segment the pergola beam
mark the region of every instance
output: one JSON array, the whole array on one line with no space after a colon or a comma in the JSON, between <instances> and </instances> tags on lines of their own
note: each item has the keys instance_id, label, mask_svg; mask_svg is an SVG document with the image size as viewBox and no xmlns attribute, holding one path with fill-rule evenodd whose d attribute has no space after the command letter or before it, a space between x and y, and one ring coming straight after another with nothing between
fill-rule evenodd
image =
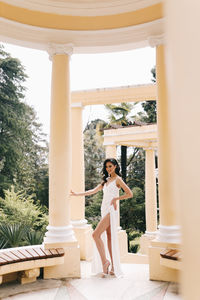
<instances>
[{"instance_id":1,"label":"pergola beam","mask_svg":"<svg viewBox=\"0 0 200 300\"><path fill-rule=\"evenodd\" d=\"M76 91L72 92L71 97L71 102L74 103L82 103L82 105L91 105L108 104L126 102L152 101L157 99L156 92L156 85L154 84L149 84L147 85L141 85L122 87L112 88L96 89L92 90Z\"/></svg>"}]
</instances>

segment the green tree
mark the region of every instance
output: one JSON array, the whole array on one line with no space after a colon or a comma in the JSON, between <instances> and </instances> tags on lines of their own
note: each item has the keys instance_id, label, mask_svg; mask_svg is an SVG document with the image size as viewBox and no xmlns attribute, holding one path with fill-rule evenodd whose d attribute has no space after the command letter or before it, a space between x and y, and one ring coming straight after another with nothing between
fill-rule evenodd
<instances>
[{"instance_id":1,"label":"green tree","mask_svg":"<svg viewBox=\"0 0 200 300\"><path fill-rule=\"evenodd\" d=\"M28 195L22 191L15 191L15 190L13 185L9 190L5 190L4 193L5 194L4 198L0 197L0 223L13 224L20 224L30 228L37 231L37 230L44 233L48 224L47 208L45 206L41 206L40 202L35 203L34 198L33 200L33 195Z\"/></svg>"},{"instance_id":2,"label":"green tree","mask_svg":"<svg viewBox=\"0 0 200 300\"><path fill-rule=\"evenodd\" d=\"M111 104L106 104L105 106L106 108L109 112L110 113L109 118L109 126L113 124L117 125L126 126L133 124L132 121L132 117L129 116L134 105L130 103L120 103L119 105ZM121 171L124 182L126 182L126 177L127 157L127 146L122 145L121 148Z\"/></svg>"},{"instance_id":3,"label":"green tree","mask_svg":"<svg viewBox=\"0 0 200 300\"><path fill-rule=\"evenodd\" d=\"M105 152L102 141L99 137L96 130L97 124L102 120L97 120L93 121L89 124L86 127L84 131L84 150L85 172L85 186L86 190L93 188L98 184L101 182L101 178L102 172L103 162L105 159Z\"/></svg>"},{"instance_id":4,"label":"green tree","mask_svg":"<svg viewBox=\"0 0 200 300\"><path fill-rule=\"evenodd\" d=\"M103 146L103 140L101 135L99 135L99 128L103 128L106 124L103 120L98 119L89 123L86 127L84 131L84 150L85 172L85 189L88 190L93 188L98 185L101 181L103 162L105 159L105 150ZM93 228L95 228L100 219L100 214L101 214L100 210L103 194L102 196L102 191L94 195L86 197L86 201L85 214L88 222L92 224Z\"/></svg>"},{"instance_id":5,"label":"green tree","mask_svg":"<svg viewBox=\"0 0 200 300\"><path fill-rule=\"evenodd\" d=\"M142 103L142 106L144 110L145 114L144 113L140 114L140 120L147 123L156 123L157 121L157 108L156 101L146 101ZM152 80L155 84L156 80L156 71L155 67L151 69L152 76Z\"/></svg>"},{"instance_id":6,"label":"green tree","mask_svg":"<svg viewBox=\"0 0 200 300\"><path fill-rule=\"evenodd\" d=\"M43 199L42 201L47 203L48 191L46 187L48 183L47 176L48 176L47 159L48 148L45 141L45 136L42 132L41 128L41 124L38 123L34 109L24 102L25 92L24 83L27 77L24 68L18 59L12 58L9 54L5 52L2 46L0 46L0 195L3 196L3 190L8 188L13 184L19 189L23 189L30 194L34 193L40 195L41 193L37 187L42 185L43 195L42 194Z\"/></svg>"}]
</instances>

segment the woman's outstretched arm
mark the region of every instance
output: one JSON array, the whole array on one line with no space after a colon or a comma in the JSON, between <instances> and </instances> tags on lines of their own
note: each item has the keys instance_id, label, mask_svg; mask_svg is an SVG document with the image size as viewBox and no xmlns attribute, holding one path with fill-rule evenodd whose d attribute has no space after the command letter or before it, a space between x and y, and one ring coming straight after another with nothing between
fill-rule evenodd
<instances>
[{"instance_id":1,"label":"woman's outstretched arm","mask_svg":"<svg viewBox=\"0 0 200 300\"><path fill-rule=\"evenodd\" d=\"M95 187L96 188L83 192L79 192L81 193L73 192L71 189L70 196L88 196L94 194L95 194L99 191L102 190L103 187L102 184L99 184L99 185Z\"/></svg>"},{"instance_id":2,"label":"woman's outstretched arm","mask_svg":"<svg viewBox=\"0 0 200 300\"><path fill-rule=\"evenodd\" d=\"M125 193L126 194L121 195L123 196L116 197L112 199L111 204L112 205L113 205L116 211L117 208L116 201L118 200L122 200L130 198L134 197L133 196L133 194L131 190L130 189L122 179L123 178L118 177L116 181L116 183L118 187L123 189Z\"/></svg>"}]
</instances>

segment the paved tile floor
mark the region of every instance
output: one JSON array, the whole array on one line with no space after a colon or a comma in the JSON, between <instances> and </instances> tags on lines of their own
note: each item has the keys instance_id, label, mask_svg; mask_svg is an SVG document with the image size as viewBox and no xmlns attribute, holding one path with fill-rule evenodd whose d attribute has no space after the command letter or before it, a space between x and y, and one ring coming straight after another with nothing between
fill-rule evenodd
<instances>
[{"instance_id":1,"label":"paved tile floor","mask_svg":"<svg viewBox=\"0 0 200 300\"><path fill-rule=\"evenodd\" d=\"M10 284L4 284L0 289L0 298L3 300L60 300L134 300L181 300L181 298L178 294L178 285L164 282L150 281L148 278L148 265L126 264L122 265L124 277L119 279L113 277L103 278L97 275L95 276L91 275L91 264L88 262L82 262L81 265L82 279L52 280L38 280L34 283L23 285L14 283Z\"/></svg>"}]
</instances>

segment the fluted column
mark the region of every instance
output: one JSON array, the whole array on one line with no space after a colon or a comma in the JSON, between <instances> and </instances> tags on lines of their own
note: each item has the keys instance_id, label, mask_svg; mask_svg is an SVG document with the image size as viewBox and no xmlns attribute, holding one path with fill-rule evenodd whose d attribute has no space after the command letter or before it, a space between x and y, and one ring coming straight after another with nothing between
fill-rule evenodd
<instances>
[{"instance_id":1,"label":"fluted column","mask_svg":"<svg viewBox=\"0 0 200 300\"><path fill-rule=\"evenodd\" d=\"M85 189L84 151L83 137L82 114L83 107L81 103L71 103L72 123L72 172L71 176L72 180L71 185L72 190L77 191L84 191ZM71 197L70 205L71 209L71 223L73 227L74 232L80 246L81 259L90 260L92 257L92 229L91 225L87 224L87 220L85 218L85 196L80 196L78 197Z\"/></svg>"},{"instance_id":2,"label":"fluted column","mask_svg":"<svg viewBox=\"0 0 200 300\"><path fill-rule=\"evenodd\" d=\"M70 221L70 199L69 194L71 186L71 124L70 89L70 56L73 49L71 45L61 45L51 44L48 50L52 63L51 103L50 135L49 158L49 226L48 224L44 240L44 244L45 248L58 247L63 247L69 255L65 257L65 262L63 266L46 268L44 271L45 278L52 278L74 276L80 276L80 255L77 242Z\"/></svg>"}]
</instances>

